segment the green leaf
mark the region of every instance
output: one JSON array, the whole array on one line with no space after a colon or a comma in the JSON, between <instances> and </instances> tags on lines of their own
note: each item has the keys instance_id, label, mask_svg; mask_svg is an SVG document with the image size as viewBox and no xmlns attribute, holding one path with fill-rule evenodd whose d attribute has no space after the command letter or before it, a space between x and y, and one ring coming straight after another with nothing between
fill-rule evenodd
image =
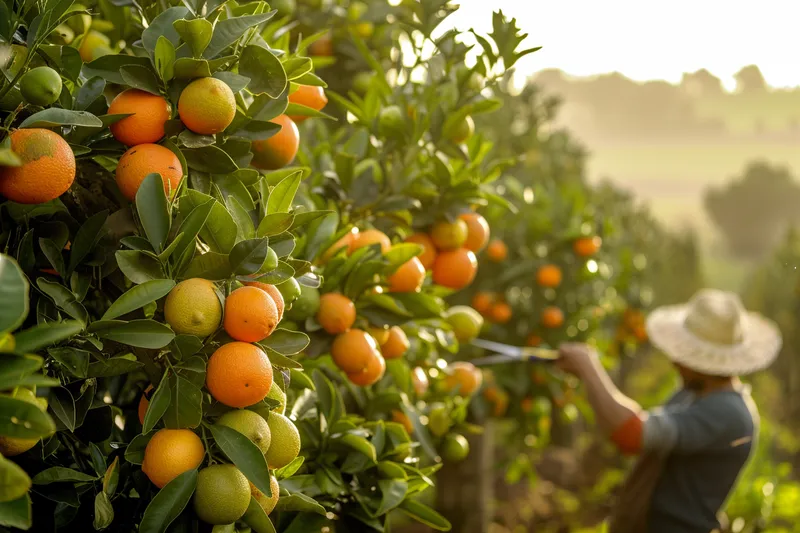
<instances>
[{"instance_id":1,"label":"green leaf","mask_svg":"<svg viewBox=\"0 0 800 533\"><path fill-rule=\"evenodd\" d=\"M401 504L405 497L408 489L408 482L404 479L390 479L388 480L379 480L378 485L381 491L382 495L381 501L377 511L375 513L376 517L384 515Z\"/></svg>"},{"instance_id":2,"label":"green leaf","mask_svg":"<svg viewBox=\"0 0 800 533\"><path fill-rule=\"evenodd\" d=\"M108 217L108 210L104 210L95 214L86 220L77 232L71 246L70 252L68 272L73 272L84 258L92 251L101 237L103 227Z\"/></svg>"},{"instance_id":3,"label":"green leaf","mask_svg":"<svg viewBox=\"0 0 800 533\"><path fill-rule=\"evenodd\" d=\"M7 396L0 396L0 435L19 438L34 439L51 435L56 431L54 422L38 405Z\"/></svg>"},{"instance_id":4,"label":"green leaf","mask_svg":"<svg viewBox=\"0 0 800 533\"><path fill-rule=\"evenodd\" d=\"M197 484L197 470L193 469L181 474L157 492L145 511L139 526L139 531L151 533L164 533L168 527L181 513L190 501Z\"/></svg>"},{"instance_id":5,"label":"green leaf","mask_svg":"<svg viewBox=\"0 0 800 533\"><path fill-rule=\"evenodd\" d=\"M229 260L231 268L235 274L242 275L252 274L259 271L265 260L269 249L269 240L265 238L259 239L252 239L241 241L235 245L229 255Z\"/></svg>"},{"instance_id":6,"label":"green leaf","mask_svg":"<svg viewBox=\"0 0 800 533\"><path fill-rule=\"evenodd\" d=\"M203 412L202 408L203 396L202 391L193 383L182 376L174 375L170 377L171 400L167 409L163 417L165 423L168 428L176 429L187 428L195 428L201 424Z\"/></svg>"},{"instance_id":7,"label":"green leaf","mask_svg":"<svg viewBox=\"0 0 800 533\"><path fill-rule=\"evenodd\" d=\"M148 26L142 33L142 45L152 58L154 54L158 39L161 35L169 40L173 45L177 46L180 41L180 36L173 26L174 21L185 18L189 13L189 9L185 7L170 7L162 12L152 20Z\"/></svg>"},{"instance_id":8,"label":"green leaf","mask_svg":"<svg viewBox=\"0 0 800 533\"><path fill-rule=\"evenodd\" d=\"M123 274L133 283L140 284L152 280L164 279L166 277L161 264L157 259L140 250L120 250L114 253L118 265Z\"/></svg>"},{"instance_id":9,"label":"green leaf","mask_svg":"<svg viewBox=\"0 0 800 533\"><path fill-rule=\"evenodd\" d=\"M304 332L294 331L279 328L273 332L270 336L260 342L260 344L284 355L294 355L299 353L309 345L310 341L309 337Z\"/></svg>"},{"instance_id":10,"label":"green leaf","mask_svg":"<svg viewBox=\"0 0 800 533\"><path fill-rule=\"evenodd\" d=\"M326 509L314 499L299 492L295 492L287 496L282 496L275 507L275 511L286 512L313 513L324 516L328 515Z\"/></svg>"},{"instance_id":11,"label":"green leaf","mask_svg":"<svg viewBox=\"0 0 800 533\"><path fill-rule=\"evenodd\" d=\"M110 377L127 374L143 367L143 363L137 361L135 357L130 354L125 354L127 355L111 357L107 359L90 363L86 374L91 377Z\"/></svg>"},{"instance_id":12,"label":"green leaf","mask_svg":"<svg viewBox=\"0 0 800 533\"><path fill-rule=\"evenodd\" d=\"M156 95L160 95L160 85L157 76L151 68L138 65L125 65L120 70L120 74L127 85L133 88L138 89Z\"/></svg>"},{"instance_id":13,"label":"green leaf","mask_svg":"<svg viewBox=\"0 0 800 533\"><path fill-rule=\"evenodd\" d=\"M436 530L443 531L449 531L452 527L449 521L431 508L415 500L406 500L398 506L402 511L412 518Z\"/></svg>"},{"instance_id":14,"label":"green leaf","mask_svg":"<svg viewBox=\"0 0 800 533\"><path fill-rule=\"evenodd\" d=\"M154 53L154 61L155 67L162 81L166 83L170 81L174 76L174 65L176 58L175 46L165 37L162 35L158 37Z\"/></svg>"},{"instance_id":15,"label":"green leaf","mask_svg":"<svg viewBox=\"0 0 800 533\"><path fill-rule=\"evenodd\" d=\"M233 72L225 71L219 71L214 74L213 77L219 79L227 84L235 94L246 87L250 80L246 77Z\"/></svg>"},{"instance_id":16,"label":"green leaf","mask_svg":"<svg viewBox=\"0 0 800 533\"><path fill-rule=\"evenodd\" d=\"M48 354L56 361L70 374L79 378L86 378L88 370L91 353L87 351L71 347L55 347L48 349Z\"/></svg>"},{"instance_id":17,"label":"green leaf","mask_svg":"<svg viewBox=\"0 0 800 533\"><path fill-rule=\"evenodd\" d=\"M214 252L208 252L193 259L182 276L185 279L198 277L214 281L228 279L232 274L229 258L227 254L222 254Z\"/></svg>"},{"instance_id":18,"label":"green leaf","mask_svg":"<svg viewBox=\"0 0 800 533\"><path fill-rule=\"evenodd\" d=\"M234 196L227 196L225 204L235 223L237 228L237 240L246 239L251 239L255 237L255 230L252 219L247 211Z\"/></svg>"},{"instance_id":19,"label":"green leaf","mask_svg":"<svg viewBox=\"0 0 800 533\"><path fill-rule=\"evenodd\" d=\"M37 278L37 287L45 294L52 299L56 306L77 320L85 324L88 320L88 314L86 310L77 300L71 291L59 283L49 281L44 278Z\"/></svg>"},{"instance_id":20,"label":"green leaf","mask_svg":"<svg viewBox=\"0 0 800 533\"><path fill-rule=\"evenodd\" d=\"M91 476L69 468L57 466L45 469L34 476L32 480L35 485L45 485L57 482L90 482L96 480L98 476Z\"/></svg>"},{"instance_id":21,"label":"green leaf","mask_svg":"<svg viewBox=\"0 0 800 533\"><path fill-rule=\"evenodd\" d=\"M213 202L210 213L207 218L205 223L200 232L200 237L208 244L212 251L225 254L229 254L236 242L236 235L237 227L231 215L226 208L212 197L190 188L180 199L180 210L185 212L208 202Z\"/></svg>"},{"instance_id":22,"label":"green leaf","mask_svg":"<svg viewBox=\"0 0 800 533\"><path fill-rule=\"evenodd\" d=\"M73 336L84 330L84 324L78 321L64 321L62 322L54 322L42 323L20 332L15 335L16 349L19 352L30 353L37 352L44 348Z\"/></svg>"},{"instance_id":23,"label":"green leaf","mask_svg":"<svg viewBox=\"0 0 800 533\"><path fill-rule=\"evenodd\" d=\"M0 147L0 167L6 166L9 167L17 167L22 166L23 162L18 155L13 152L11 148L5 147Z\"/></svg>"},{"instance_id":24,"label":"green leaf","mask_svg":"<svg viewBox=\"0 0 800 533\"><path fill-rule=\"evenodd\" d=\"M275 470L274 474L278 480L289 478L297 472L303 464L306 459L302 456L298 456L293 459L290 463L283 467L279 469Z\"/></svg>"},{"instance_id":25,"label":"green leaf","mask_svg":"<svg viewBox=\"0 0 800 533\"><path fill-rule=\"evenodd\" d=\"M122 68L127 65L137 65L147 67L150 65L150 60L146 57L142 57L126 54L112 54L100 57L82 66L82 74L88 79L95 77L99 77L109 82L122 85L125 83L120 72Z\"/></svg>"},{"instance_id":26,"label":"green leaf","mask_svg":"<svg viewBox=\"0 0 800 533\"><path fill-rule=\"evenodd\" d=\"M256 235L260 237L265 237L277 235L291 229L295 216L289 213L273 213L264 217L257 228Z\"/></svg>"},{"instance_id":27,"label":"green leaf","mask_svg":"<svg viewBox=\"0 0 800 533\"><path fill-rule=\"evenodd\" d=\"M49 108L31 115L20 124L19 128L51 128L59 126L78 126L99 128L103 127L102 121L93 114L86 111L74 111L58 108Z\"/></svg>"},{"instance_id":28,"label":"green leaf","mask_svg":"<svg viewBox=\"0 0 800 533\"><path fill-rule=\"evenodd\" d=\"M145 177L136 193L135 199L136 207L139 219L154 250L157 254L162 252L170 229L171 219L167 198L164 189L164 181L159 173L151 173Z\"/></svg>"},{"instance_id":29,"label":"green leaf","mask_svg":"<svg viewBox=\"0 0 800 533\"><path fill-rule=\"evenodd\" d=\"M250 78L250 82L248 86L249 91L255 95L264 93L275 100L285 91L288 81L283 66L280 60L268 50L256 45L247 45L243 51L239 63L239 73Z\"/></svg>"},{"instance_id":30,"label":"green leaf","mask_svg":"<svg viewBox=\"0 0 800 533\"><path fill-rule=\"evenodd\" d=\"M39 238L40 249L48 260L48 261L53 268L60 276L64 277L65 273L65 267L61 249L50 239L46 238Z\"/></svg>"},{"instance_id":31,"label":"green leaf","mask_svg":"<svg viewBox=\"0 0 800 533\"><path fill-rule=\"evenodd\" d=\"M210 59L216 56L226 48L240 39L249 28L254 27L268 20L274 16L275 12L271 11L262 14L234 17L219 21L215 24L213 35L211 41L204 51L203 56Z\"/></svg>"},{"instance_id":32,"label":"green leaf","mask_svg":"<svg viewBox=\"0 0 800 533\"><path fill-rule=\"evenodd\" d=\"M18 465L0 455L0 502L6 502L15 500L26 495L32 484L31 480L27 473Z\"/></svg>"},{"instance_id":33,"label":"green leaf","mask_svg":"<svg viewBox=\"0 0 800 533\"><path fill-rule=\"evenodd\" d=\"M0 332L13 331L23 324L29 310L29 287L26 278L17 262L8 255L0 254L0 300L3 304L0 308Z\"/></svg>"},{"instance_id":34,"label":"green leaf","mask_svg":"<svg viewBox=\"0 0 800 533\"><path fill-rule=\"evenodd\" d=\"M287 76L288 80L294 80L300 78L313 70L313 63L311 59L307 57L303 57L295 56L283 61L283 66Z\"/></svg>"},{"instance_id":35,"label":"green leaf","mask_svg":"<svg viewBox=\"0 0 800 533\"><path fill-rule=\"evenodd\" d=\"M423 248L419 245L414 243L401 243L395 244L383 255L390 262L385 271L387 275L393 274L398 268L423 252Z\"/></svg>"},{"instance_id":36,"label":"green leaf","mask_svg":"<svg viewBox=\"0 0 800 533\"><path fill-rule=\"evenodd\" d=\"M144 418L142 433L149 433L161 419L164 415L170 404L172 394L169 377L168 373L164 373L160 382L149 402Z\"/></svg>"},{"instance_id":37,"label":"green leaf","mask_svg":"<svg viewBox=\"0 0 800 533\"><path fill-rule=\"evenodd\" d=\"M282 180L271 190L267 206L267 214L280 213L285 213L289 211L302 178L302 172L298 171L291 174Z\"/></svg>"},{"instance_id":38,"label":"green leaf","mask_svg":"<svg viewBox=\"0 0 800 533\"><path fill-rule=\"evenodd\" d=\"M145 449L151 438L155 435L156 431L151 431L146 433L137 435L130 442L125 450L125 460L132 464L141 465L143 461Z\"/></svg>"},{"instance_id":39,"label":"green leaf","mask_svg":"<svg viewBox=\"0 0 800 533\"><path fill-rule=\"evenodd\" d=\"M299 104L290 102L287 107L286 114L293 116L295 115L309 117L322 118L332 120L336 120L336 118L321 111Z\"/></svg>"},{"instance_id":40,"label":"green leaf","mask_svg":"<svg viewBox=\"0 0 800 533\"><path fill-rule=\"evenodd\" d=\"M339 218L337 212L332 212L312 222L307 229L307 239L304 254L304 258L308 260L312 260L316 258L322 250L322 246L326 244L335 234L339 222Z\"/></svg>"},{"instance_id":41,"label":"green leaf","mask_svg":"<svg viewBox=\"0 0 800 533\"><path fill-rule=\"evenodd\" d=\"M174 280L152 280L133 287L117 298L103 315L102 320L110 320L129 313L163 297L167 295L175 285Z\"/></svg>"},{"instance_id":42,"label":"green leaf","mask_svg":"<svg viewBox=\"0 0 800 533\"><path fill-rule=\"evenodd\" d=\"M251 497L250 503L247 510L241 520L247 524L255 533L277 533L271 521L263 509L252 495Z\"/></svg>"},{"instance_id":43,"label":"green leaf","mask_svg":"<svg viewBox=\"0 0 800 533\"><path fill-rule=\"evenodd\" d=\"M43 361L41 357L34 355L22 355L2 354L0 357L0 390L4 390L13 389L22 380L27 376L37 371L42 367Z\"/></svg>"},{"instance_id":44,"label":"green leaf","mask_svg":"<svg viewBox=\"0 0 800 533\"><path fill-rule=\"evenodd\" d=\"M173 22L173 26L184 42L188 44L192 51L193 57L199 57L209 44L212 38L213 26L207 19L200 18L190 20L182 19Z\"/></svg>"},{"instance_id":45,"label":"green leaf","mask_svg":"<svg viewBox=\"0 0 800 533\"><path fill-rule=\"evenodd\" d=\"M201 59L189 58L183 57L176 60L174 66L174 77L177 79L193 79L197 78L210 77L212 73L208 61Z\"/></svg>"},{"instance_id":46,"label":"green leaf","mask_svg":"<svg viewBox=\"0 0 800 533\"><path fill-rule=\"evenodd\" d=\"M95 530L101 530L110 526L114 519L114 510L109 498L105 492L101 491L96 494L94 506L94 515L93 526Z\"/></svg>"},{"instance_id":47,"label":"green leaf","mask_svg":"<svg viewBox=\"0 0 800 533\"><path fill-rule=\"evenodd\" d=\"M214 201L210 196L208 201L202 204L191 207L191 210L185 216L178 229L178 234L183 234L183 237L176 247L173 253L174 257L181 257L187 248L195 245L195 239L205 224L214 206Z\"/></svg>"},{"instance_id":48,"label":"green leaf","mask_svg":"<svg viewBox=\"0 0 800 533\"><path fill-rule=\"evenodd\" d=\"M7 502L0 502L0 526L4 526L27 530L32 526L32 516L31 501L27 494L15 500Z\"/></svg>"},{"instance_id":49,"label":"green leaf","mask_svg":"<svg viewBox=\"0 0 800 533\"><path fill-rule=\"evenodd\" d=\"M269 497L271 492L269 471L265 457L258 447L244 435L229 427L217 425L208 425L216 443L225 454L258 490Z\"/></svg>"},{"instance_id":50,"label":"green leaf","mask_svg":"<svg viewBox=\"0 0 800 533\"><path fill-rule=\"evenodd\" d=\"M182 150L184 156L189 167L195 170L216 174L225 174L235 172L239 168L229 154L214 144L198 148L189 148Z\"/></svg>"},{"instance_id":51,"label":"green leaf","mask_svg":"<svg viewBox=\"0 0 800 533\"><path fill-rule=\"evenodd\" d=\"M130 321L105 320L92 323L88 329L100 337L124 344L143 348L156 349L162 348L171 342L175 335L171 329L166 325L150 319L142 319Z\"/></svg>"},{"instance_id":52,"label":"green leaf","mask_svg":"<svg viewBox=\"0 0 800 533\"><path fill-rule=\"evenodd\" d=\"M375 448L372 445L367 439L358 435L351 433L347 433L338 439L341 443L362 454L371 459L373 463L377 462L377 457Z\"/></svg>"}]
</instances>

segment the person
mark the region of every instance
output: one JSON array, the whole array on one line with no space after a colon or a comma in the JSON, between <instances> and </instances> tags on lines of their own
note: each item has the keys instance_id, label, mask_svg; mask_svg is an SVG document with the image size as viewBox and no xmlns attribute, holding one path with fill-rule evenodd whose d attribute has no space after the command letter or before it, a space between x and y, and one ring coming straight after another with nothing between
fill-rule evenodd
<instances>
[{"instance_id":1,"label":"person","mask_svg":"<svg viewBox=\"0 0 800 533\"><path fill-rule=\"evenodd\" d=\"M647 411L620 392L599 362L596 352L586 344L566 343L559 347L560 357L557 364L561 369L578 377L583 384L598 424L624 454L638 456L638 460L622 487L609 519L609 531L613 533L708 533L720 528L717 517L755 447L759 423L756 407L739 377L766 368L777 356L782 342L779 330L770 320L745 310L737 294L704 288L687 303L655 309L647 318L646 329L651 343L671 360L682 380L682 386L663 407Z\"/></svg>"}]
</instances>

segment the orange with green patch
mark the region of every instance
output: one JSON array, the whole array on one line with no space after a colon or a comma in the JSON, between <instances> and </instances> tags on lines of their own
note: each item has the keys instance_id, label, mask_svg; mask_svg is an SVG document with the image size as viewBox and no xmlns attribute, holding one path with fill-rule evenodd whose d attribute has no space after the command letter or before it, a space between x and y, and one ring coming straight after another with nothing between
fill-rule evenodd
<instances>
[{"instance_id":1,"label":"orange with green patch","mask_svg":"<svg viewBox=\"0 0 800 533\"><path fill-rule=\"evenodd\" d=\"M55 199L68 190L74 181L76 173L76 164L73 152L68 143L56 133L45 129L33 128L16 130L10 136L12 151L22 160L22 165L17 167L0 167L0 194L12 201L24 204L35 204L47 202Z\"/></svg>"}]
</instances>

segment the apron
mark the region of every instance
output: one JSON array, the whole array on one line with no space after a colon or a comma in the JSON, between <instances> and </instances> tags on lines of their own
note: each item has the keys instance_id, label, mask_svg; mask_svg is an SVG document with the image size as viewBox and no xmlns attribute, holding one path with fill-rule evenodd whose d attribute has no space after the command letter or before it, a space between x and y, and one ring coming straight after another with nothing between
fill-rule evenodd
<instances>
[{"instance_id":1,"label":"apron","mask_svg":"<svg viewBox=\"0 0 800 533\"><path fill-rule=\"evenodd\" d=\"M608 533L647 533L647 521L654 491L663 469L665 457L652 453L645 453L639 458L622 487L617 497L608 520Z\"/></svg>"}]
</instances>

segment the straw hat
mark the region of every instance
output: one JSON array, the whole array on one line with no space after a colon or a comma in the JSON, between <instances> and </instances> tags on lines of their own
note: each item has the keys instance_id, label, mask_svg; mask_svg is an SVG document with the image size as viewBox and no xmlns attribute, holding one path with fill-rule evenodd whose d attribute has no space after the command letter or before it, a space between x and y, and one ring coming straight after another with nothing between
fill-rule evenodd
<instances>
[{"instance_id":1,"label":"straw hat","mask_svg":"<svg viewBox=\"0 0 800 533\"><path fill-rule=\"evenodd\" d=\"M653 311L647 319L646 328L652 344L662 351L674 362L701 373L720 376L745 375L768 367L775 359L781 347L781 333L773 322L755 313L746 311L739 297L734 293L710 289L704 289L695 294L687 304L661 307Z\"/></svg>"}]
</instances>

